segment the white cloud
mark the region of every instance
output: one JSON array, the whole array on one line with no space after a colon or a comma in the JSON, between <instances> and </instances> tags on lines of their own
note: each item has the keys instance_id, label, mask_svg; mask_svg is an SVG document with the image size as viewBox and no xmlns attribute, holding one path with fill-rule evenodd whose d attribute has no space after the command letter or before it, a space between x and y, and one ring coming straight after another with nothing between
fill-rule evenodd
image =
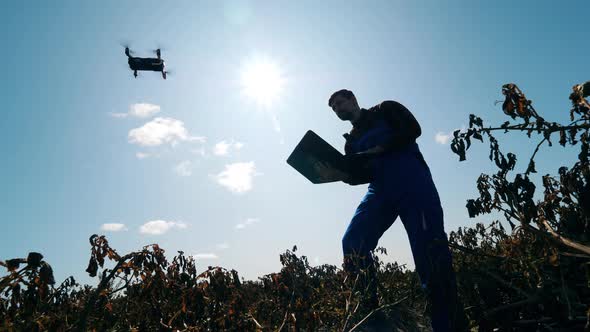
<instances>
[{"instance_id":1,"label":"white cloud","mask_svg":"<svg viewBox=\"0 0 590 332\"><path fill-rule=\"evenodd\" d=\"M203 259L218 259L219 257L214 253L196 253L198 254L193 254L192 257L196 260Z\"/></svg>"},{"instance_id":2,"label":"white cloud","mask_svg":"<svg viewBox=\"0 0 590 332\"><path fill-rule=\"evenodd\" d=\"M230 149L237 150L238 150L242 148L244 144L240 142L234 142L232 141L228 142L224 140L219 142L214 146L213 150L213 154L219 156L224 156L229 154L230 150Z\"/></svg>"},{"instance_id":3,"label":"white cloud","mask_svg":"<svg viewBox=\"0 0 590 332\"><path fill-rule=\"evenodd\" d=\"M216 144L213 149L213 153L216 155L227 155L230 146L231 145L224 141L221 141Z\"/></svg>"},{"instance_id":4,"label":"white cloud","mask_svg":"<svg viewBox=\"0 0 590 332\"><path fill-rule=\"evenodd\" d=\"M179 141L205 141L205 137L191 137L185 127L183 122L172 118L164 118L158 117L145 124L141 127L130 130L128 137L128 141L131 143L143 146L158 146L169 142L172 146L176 145Z\"/></svg>"},{"instance_id":5,"label":"white cloud","mask_svg":"<svg viewBox=\"0 0 590 332\"><path fill-rule=\"evenodd\" d=\"M254 175L258 175L261 173L256 173L254 162L241 162L225 165L225 170L216 175L216 179L218 183L234 193L243 193L251 190L253 185L252 182Z\"/></svg>"},{"instance_id":6,"label":"white cloud","mask_svg":"<svg viewBox=\"0 0 590 332\"><path fill-rule=\"evenodd\" d=\"M462 125L461 129L458 128L447 133L440 131L435 135L435 140L438 144L445 145L449 143L449 142L453 137L453 133L455 130L459 130L463 133L466 129L466 125Z\"/></svg>"},{"instance_id":7,"label":"white cloud","mask_svg":"<svg viewBox=\"0 0 590 332\"><path fill-rule=\"evenodd\" d=\"M116 113L110 112L112 113L109 113L112 117L117 118L125 118L129 115L126 113Z\"/></svg>"},{"instance_id":8,"label":"white cloud","mask_svg":"<svg viewBox=\"0 0 590 332\"><path fill-rule=\"evenodd\" d=\"M158 105L146 103L137 103L129 105L129 111L126 113L115 113L113 112L109 113L112 117L119 118L126 118L130 116L141 118L147 118L152 116L160 111L160 106Z\"/></svg>"},{"instance_id":9,"label":"white cloud","mask_svg":"<svg viewBox=\"0 0 590 332\"><path fill-rule=\"evenodd\" d=\"M190 161L186 160L187 161L184 161L175 166L173 169L179 176L188 176L192 175L192 166Z\"/></svg>"},{"instance_id":10,"label":"white cloud","mask_svg":"<svg viewBox=\"0 0 590 332\"><path fill-rule=\"evenodd\" d=\"M147 222L140 227L140 233L144 234L159 235L163 234L174 228L179 229L184 229L188 226L185 223L181 222L168 221L160 220L156 220Z\"/></svg>"},{"instance_id":11,"label":"white cloud","mask_svg":"<svg viewBox=\"0 0 590 332\"><path fill-rule=\"evenodd\" d=\"M242 223L240 223L235 226L235 229L243 229L255 223L258 223L260 220L257 218L248 218Z\"/></svg>"},{"instance_id":12,"label":"white cloud","mask_svg":"<svg viewBox=\"0 0 590 332\"><path fill-rule=\"evenodd\" d=\"M435 136L435 140L437 143L445 145L450 141L452 134L447 134L443 132L438 132Z\"/></svg>"},{"instance_id":13,"label":"white cloud","mask_svg":"<svg viewBox=\"0 0 590 332\"><path fill-rule=\"evenodd\" d=\"M222 250L224 250L230 248L230 245L228 243L224 242L222 243L220 243L216 245L216 248Z\"/></svg>"},{"instance_id":14,"label":"white cloud","mask_svg":"<svg viewBox=\"0 0 590 332\"><path fill-rule=\"evenodd\" d=\"M202 157L206 157L207 155L205 148L202 147L198 149L192 149L191 151L192 153L200 155Z\"/></svg>"},{"instance_id":15,"label":"white cloud","mask_svg":"<svg viewBox=\"0 0 590 332\"><path fill-rule=\"evenodd\" d=\"M159 112L160 112L160 107L161 106L152 104L146 103L138 103L130 105L128 114L135 117L142 118L146 118L151 116Z\"/></svg>"},{"instance_id":16,"label":"white cloud","mask_svg":"<svg viewBox=\"0 0 590 332\"><path fill-rule=\"evenodd\" d=\"M136 155L137 158L140 159L144 159L149 157L150 155L151 154L141 152L137 152Z\"/></svg>"},{"instance_id":17,"label":"white cloud","mask_svg":"<svg viewBox=\"0 0 590 332\"><path fill-rule=\"evenodd\" d=\"M270 112L273 124L275 131L280 132L281 132L281 128L279 120L277 116L274 112L270 111L272 112Z\"/></svg>"},{"instance_id":18,"label":"white cloud","mask_svg":"<svg viewBox=\"0 0 590 332\"><path fill-rule=\"evenodd\" d=\"M157 153L156 153L136 152L135 156L137 157L135 158L142 160L142 159L153 158L160 158L161 156L161 154Z\"/></svg>"},{"instance_id":19,"label":"white cloud","mask_svg":"<svg viewBox=\"0 0 590 332\"><path fill-rule=\"evenodd\" d=\"M189 138L190 141L195 141L201 143L205 143L207 139L205 138L207 137L201 136L194 136Z\"/></svg>"},{"instance_id":20,"label":"white cloud","mask_svg":"<svg viewBox=\"0 0 590 332\"><path fill-rule=\"evenodd\" d=\"M104 231L113 232L126 231L128 230L126 226L124 224L120 223L106 223L101 226L101 230Z\"/></svg>"}]
</instances>

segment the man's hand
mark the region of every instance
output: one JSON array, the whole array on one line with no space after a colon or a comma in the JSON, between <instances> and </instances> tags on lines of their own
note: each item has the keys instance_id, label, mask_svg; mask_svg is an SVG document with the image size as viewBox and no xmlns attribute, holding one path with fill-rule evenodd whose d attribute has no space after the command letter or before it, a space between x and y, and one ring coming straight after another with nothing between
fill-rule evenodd
<instances>
[{"instance_id":1,"label":"man's hand","mask_svg":"<svg viewBox=\"0 0 590 332\"><path fill-rule=\"evenodd\" d=\"M342 181L350 184L349 181L352 180L350 174L335 168L331 164L314 159L313 164L315 170L319 175L321 181ZM368 161L377 155L385 151L385 149L381 146L376 146L372 148L358 153L350 154L344 156L346 162L351 170L357 168L364 168Z\"/></svg>"},{"instance_id":2,"label":"man's hand","mask_svg":"<svg viewBox=\"0 0 590 332\"><path fill-rule=\"evenodd\" d=\"M385 150L386 149L381 146L376 146L372 148L367 150L356 153L350 154L345 155L344 157L348 162L355 163L361 163L366 162L373 158L373 157L377 156L385 151Z\"/></svg>"},{"instance_id":3,"label":"man's hand","mask_svg":"<svg viewBox=\"0 0 590 332\"><path fill-rule=\"evenodd\" d=\"M344 182L353 185L364 183L366 183L371 180L372 174L373 159L386 151L382 146L377 146L361 152L344 155L344 161L347 167L347 170L350 175L349 178L342 180Z\"/></svg>"},{"instance_id":4,"label":"man's hand","mask_svg":"<svg viewBox=\"0 0 590 332\"><path fill-rule=\"evenodd\" d=\"M376 146L361 153L368 154L372 154L374 155L383 153L385 150L385 148L379 145Z\"/></svg>"},{"instance_id":5,"label":"man's hand","mask_svg":"<svg viewBox=\"0 0 590 332\"><path fill-rule=\"evenodd\" d=\"M344 181L348 179L348 174L333 167L331 164L319 161L314 162L314 167L317 173L319 174L322 181L329 181L333 180L340 181Z\"/></svg>"},{"instance_id":6,"label":"man's hand","mask_svg":"<svg viewBox=\"0 0 590 332\"><path fill-rule=\"evenodd\" d=\"M349 154L344 155L344 158L348 165L352 167L358 167L367 163L376 156L385 150L382 147L378 146L361 152Z\"/></svg>"}]
</instances>

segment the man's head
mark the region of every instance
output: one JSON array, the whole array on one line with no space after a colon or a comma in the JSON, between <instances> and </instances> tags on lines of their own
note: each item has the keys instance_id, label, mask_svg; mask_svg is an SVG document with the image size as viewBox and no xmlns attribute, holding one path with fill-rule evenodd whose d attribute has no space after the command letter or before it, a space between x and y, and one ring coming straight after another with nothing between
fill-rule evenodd
<instances>
[{"instance_id":1,"label":"man's head","mask_svg":"<svg viewBox=\"0 0 590 332\"><path fill-rule=\"evenodd\" d=\"M353 121L357 119L360 115L360 108L356 99L352 91L344 89L337 91L333 93L329 99L328 104L340 119L346 121L348 120Z\"/></svg>"}]
</instances>

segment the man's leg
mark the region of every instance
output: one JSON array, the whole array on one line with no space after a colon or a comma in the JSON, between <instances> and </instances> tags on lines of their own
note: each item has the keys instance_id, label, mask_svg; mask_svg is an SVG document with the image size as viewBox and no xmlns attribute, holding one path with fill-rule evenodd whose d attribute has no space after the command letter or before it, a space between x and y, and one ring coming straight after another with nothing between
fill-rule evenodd
<instances>
[{"instance_id":1,"label":"man's leg","mask_svg":"<svg viewBox=\"0 0 590 332\"><path fill-rule=\"evenodd\" d=\"M398 215L391 209L391 205L387 204L370 186L367 193L358 207L346 231L342 240L344 259L344 270L348 272L350 277L364 276L360 284L369 294L371 306L377 306L377 301L375 273L371 251L376 248L379 239L383 234L393 223ZM365 273L359 274L360 270L365 270Z\"/></svg>"},{"instance_id":2,"label":"man's leg","mask_svg":"<svg viewBox=\"0 0 590 332\"><path fill-rule=\"evenodd\" d=\"M451 327L452 322L451 316L455 316L455 310L459 310L457 303L457 296L456 283L451 257L443 224L443 211L439 203L430 206L420 207L406 207L399 213L408 235L417 271L423 287L427 292L432 311L432 326L434 332L449 331L457 331Z\"/></svg>"}]
</instances>

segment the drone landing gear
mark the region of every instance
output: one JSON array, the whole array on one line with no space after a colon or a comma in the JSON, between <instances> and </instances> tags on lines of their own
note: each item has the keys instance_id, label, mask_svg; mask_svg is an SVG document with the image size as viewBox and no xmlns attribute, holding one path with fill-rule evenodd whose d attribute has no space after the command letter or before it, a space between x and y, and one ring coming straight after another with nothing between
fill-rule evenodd
<instances>
[{"instance_id":1,"label":"drone landing gear","mask_svg":"<svg viewBox=\"0 0 590 332\"><path fill-rule=\"evenodd\" d=\"M137 75L137 70L135 70L134 73L134 77L137 78L138 74Z\"/></svg>"},{"instance_id":2,"label":"drone landing gear","mask_svg":"<svg viewBox=\"0 0 590 332\"><path fill-rule=\"evenodd\" d=\"M166 79L166 72L164 71L162 71L162 75L163 79Z\"/></svg>"}]
</instances>

